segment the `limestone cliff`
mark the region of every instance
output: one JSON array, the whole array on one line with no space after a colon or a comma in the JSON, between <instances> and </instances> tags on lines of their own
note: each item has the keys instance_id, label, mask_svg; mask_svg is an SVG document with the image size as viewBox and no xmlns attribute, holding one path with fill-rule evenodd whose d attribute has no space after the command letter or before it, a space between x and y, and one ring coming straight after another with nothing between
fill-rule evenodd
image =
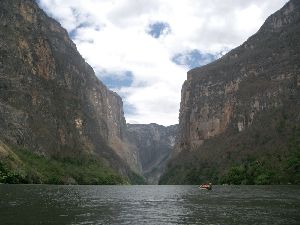
<instances>
[{"instance_id":1,"label":"limestone cliff","mask_svg":"<svg viewBox=\"0 0 300 225\"><path fill-rule=\"evenodd\" d=\"M180 110L179 134L176 145L177 161L181 160L184 155L196 155L204 168L212 167L213 161L222 161L223 170L227 166L251 156L259 148L263 149L265 143L255 147L246 146L237 148L232 146L225 149L225 142L235 137L239 137L238 142L245 145L251 143L246 141L247 137L251 136L251 130L256 129L258 138L269 132L269 139L274 141L273 152L277 151L278 136L272 133L274 127L278 126L280 120L299 127L300 73L300 1L291 0L280 10L269 17L257 33L251 37L247 41L218 60L208 65L190 70L182 89L182 96ZM288 144L282 136L282 149L286 149ZM264 127L258 128L263 123ZM194 151L198 153L186 153ZM270 143L268 149L272 148ZM253 141L253 145L258 144ZM278 155L286 154L282 152ZM289 133L286 129L285 134ZM202 168L197 166L200 171Z\"/></svg>"},{"instance_id":2,"label":"limestone cliff","mask_svg":"<svg viewBox=\"0 0 300 225\"><path fill-rule=\"evenodd\" d=\"M177 125L174 125L166 127L157 124L151 123L153 124L127 124L127 137L128 141L133 147L137 153L137 158L140 165L143 176L147 179L148 183L157 184L160 177L164 170L165 166L175 144L175 140L177 132Z\"/></svg>"},{"instance_id":3,"label":"limestone cliff","mask_svg":"<svg viewBox=\"0 0 300 225\"><path fill-rule=\"evenodd\" d=\"M134 165L134 159L128 158L128 152L119 146L123 140L126 124L123 113L122 100L117 94L109 90L102 82L97 79L93 70L80 55L75 45L70 39L65 29L57 22L45 14L33 0L1 0L0 6L0 140L9 145L25 148L44 155L74 155L83 153L100 155L122 172L126 166L121 160L130 162Z\"/></svg>"},{"instance_id":4,"label":"limestone cliff","mask_svg":"<svg viewBox=\"0 0 300 225\"><path fill-rule=\"evenodd\" d=\"M204 140L223 133L227 128L231 127L239 131L243 130L250 126L258 112L282 106L286 98L290 96L298 97L299 79L299 36L296 36L299 24L299 2L293 1L288 4L280 11L269 18L256 35L252 37L242 45L215 62L203 67L194 69L188 72L188 77L183 86L180 113L180 134L179 143L181 147L196 148L200 146Z\"/></svg>"}]
</instances>

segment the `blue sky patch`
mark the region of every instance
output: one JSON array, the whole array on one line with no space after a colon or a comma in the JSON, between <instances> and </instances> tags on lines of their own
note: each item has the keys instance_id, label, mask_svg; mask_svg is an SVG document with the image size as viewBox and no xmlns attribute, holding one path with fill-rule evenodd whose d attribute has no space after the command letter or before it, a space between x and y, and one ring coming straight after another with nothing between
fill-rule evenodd
<instances>
[{"instance_id":1,"label":"blue sky patch","mask_svg":"<svg viewBox=\"0 0 300 225\"><path fill-rule=\"evenodd\" d=\"M159 22L155 23L149 25L148 35L149 33L152 37L157 38L161 37L160 36L164 34L168 34L170 31L171 30L169 24L167 23L162 22Z\"/></svg>"},{"instance_id":2,"label":"blue sky patch","mask_svg":"<svg viewBox=\"0 0 300 225\"><path fill-rule=\"evenodd\" d=\"M217 59L218 57L219 56L208 53L203 53L196 49L186 53L180 53L176 55L172 58L173 63L174 62L178 65L184 65L188 67L190 69L197 67L199 67L207 64Z\"/></svg>"},{"instance_id":3,"label":"blue sky patch","mask_svg":"<svg viewBox=\"0 0 300 225\"><path fill-rule=\"evenodd\" d=\"M99 77L102 82L110 89L116 91L113 89L118 89L124 87L131 87L133 82L133 75L131 71L127 71L122 74L116 74L104 72L103 71ZM122 94L123 93L118 93L123 100L123 108L125 115L132 115L136 113L136 108L126 100L126 95Z\"/></svg>"},{"instance_id":4,"label":"blue sky patch","mask_svg":"<svg viewBox=\"0 0 300 225\"><path fill-rule=\"evenodd\" d=\"M134 115L136 113L136 109L133 105L128 103L129 102L123 101L123 106L125 115ZM122 99L124 99L123 97Z\"/></svg>"},{"instance_id":5,"label":"blue sky patch","mask_svg":"<svg viewBox=\"0 0 300 225\"><path fill-rule=\"evenodd\" d=\"M124 87L130 87L132 84L133 80L133 76L132 72L128 71L126 71L123 76L111 74L100 75L100 79L108 88L112 89Z\"/></svg>"}]
</instances>

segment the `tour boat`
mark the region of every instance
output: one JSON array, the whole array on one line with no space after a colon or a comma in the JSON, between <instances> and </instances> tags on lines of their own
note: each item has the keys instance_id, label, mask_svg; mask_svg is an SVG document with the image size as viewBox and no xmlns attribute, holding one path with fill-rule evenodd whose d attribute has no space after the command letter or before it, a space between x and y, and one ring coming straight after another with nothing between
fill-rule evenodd
<instances>
[{"instance_id":1,"label":"tour boat","mask_svg":"<svg viewBox=\"0 0 300 225\"><path fill-rule=\"evenodd\" d=\"M212 190L212 186L210 182L209 184L203 184L199 186L199 189L204 190Z\"/></svg>"}]
</instances>

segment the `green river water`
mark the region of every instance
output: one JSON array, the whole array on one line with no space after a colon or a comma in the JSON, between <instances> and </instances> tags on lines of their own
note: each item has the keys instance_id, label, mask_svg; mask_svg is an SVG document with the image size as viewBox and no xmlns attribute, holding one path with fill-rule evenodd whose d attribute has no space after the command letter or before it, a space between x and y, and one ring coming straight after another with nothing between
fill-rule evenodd
<instances>
[{"instance_id":1,"label":"green river water","mask_svg":"<svg viewBox=\"0 0 300 225\"><path fill-rule=\"evenodd\" d=\"M262 224L274 225L278 224L287 225L300 224L300 186L214 186L212 191L201 190L194 186L179 186L174 185L158 186L153 185L137 186L68 186L46 185L10 185L0 184L0 225L34 224L55 224L59 225L72 224L119 224L138 225L149 224L153 225L166 224L218 224L222 225L229 224L238 224L247 225Z\"/></svg>"}]
</instances>

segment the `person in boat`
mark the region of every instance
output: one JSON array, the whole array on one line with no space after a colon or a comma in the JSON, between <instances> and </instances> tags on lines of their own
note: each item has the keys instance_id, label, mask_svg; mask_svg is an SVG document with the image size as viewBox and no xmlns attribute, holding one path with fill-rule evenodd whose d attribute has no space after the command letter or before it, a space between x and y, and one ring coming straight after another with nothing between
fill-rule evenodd
<instances>
[{"instance_id":1,"label":"person in boat","mask_svg":"<svg viewBox=\"0 0 300 225\"><path fill-rule=\"evenodd\" d=\"M203 184L198 187L201 189L212 190L212 183L210 182L207 184Z\"/></svg>"}]
</instances>

